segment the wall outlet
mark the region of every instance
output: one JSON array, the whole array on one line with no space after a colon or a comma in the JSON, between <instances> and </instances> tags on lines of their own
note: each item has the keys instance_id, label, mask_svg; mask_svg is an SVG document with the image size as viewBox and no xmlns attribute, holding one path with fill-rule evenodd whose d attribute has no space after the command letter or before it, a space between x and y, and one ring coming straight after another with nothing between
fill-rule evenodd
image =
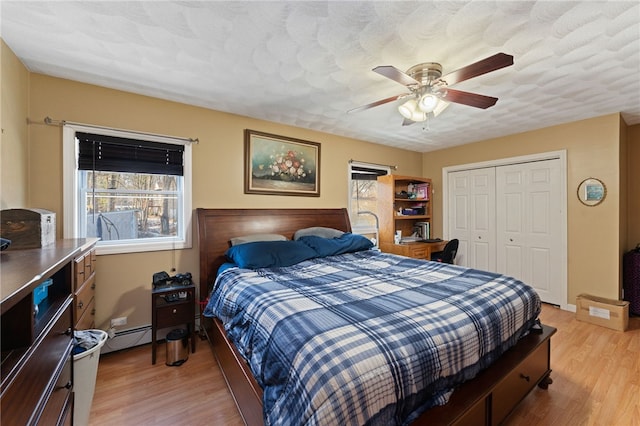
<instances>
[{"instance_id":1,"label":"wall outlet","mask_svg":"<svg viewBox=\"0 0 640 426\"><path fill-rule=\"evenodd\" d=\"M117 318L111 319L110 325L112 328L118 326L122 326L127 324L127 317L121 317Z\"/></svg>"}]
</instances>

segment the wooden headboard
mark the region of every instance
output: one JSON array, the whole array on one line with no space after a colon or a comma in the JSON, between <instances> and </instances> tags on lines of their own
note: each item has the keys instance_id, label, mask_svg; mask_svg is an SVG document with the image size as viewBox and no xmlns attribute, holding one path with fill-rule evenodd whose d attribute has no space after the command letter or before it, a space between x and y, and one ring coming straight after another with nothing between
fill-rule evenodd
<instances>
[{"instance_id":1,"label":"wooden headboard","mask_svg":"<svg viewBox=\"0 0 640 426\"><path fill-rule=\"evenodd\" d=\"M198 237L200 260L199 292L201 301L206 298L215 279L218 268L226 261L225 252L230 246L230 238L260 233L275 233L284 235L291 240L295 232L300 229L315 226L334 228L347 232L352 232L347 209L213 209L197 208Z\"/></svg>"}]
</instances>

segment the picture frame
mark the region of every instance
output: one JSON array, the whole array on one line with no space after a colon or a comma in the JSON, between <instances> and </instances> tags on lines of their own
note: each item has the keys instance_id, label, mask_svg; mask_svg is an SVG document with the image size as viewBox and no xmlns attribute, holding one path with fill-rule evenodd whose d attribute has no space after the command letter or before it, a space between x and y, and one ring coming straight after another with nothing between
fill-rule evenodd
<instances>
[{"instance_id":1,"label":"picture frame","mask_svg":"<svg viewBox=\"0 0 640 426\"><path fill-rule=\"evenodd\" d=\"M428 200L429 198L429 186L428 182L423 184L416 184L415 187L416 198L419 199L424 200Z\"/></svg>"},{"instance_id":2,"label":"picture frame","mask_svg":"<svg viewBox=\"0 0 640 426\"><path fill-rule=\"evenodd\" d=\"M244 193L251 194L320 197L320 143L247 129L244 131L245 180Z\"/></svg>"},{"instance_id":3,"label":"picture frame","mask_svg":"<svg viewBox=\"0 0 640 426\"><path fill-rule=\"evenodd\" d=\"M596 178L587 178L578 185L577 192L578 199L585 205L590 206L595 206L603 202L606 196L606 186L602 181Z\"/></svg>"}]
</instances>

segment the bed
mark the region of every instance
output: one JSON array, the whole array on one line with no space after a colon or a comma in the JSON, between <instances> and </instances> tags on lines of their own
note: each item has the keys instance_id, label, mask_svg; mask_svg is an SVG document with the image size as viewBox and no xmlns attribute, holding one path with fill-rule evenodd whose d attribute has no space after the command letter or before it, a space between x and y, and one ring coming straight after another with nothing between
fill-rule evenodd
<instances>
[{"instance_id":1,"label":"bed","mask_svg":"<svg viewBox=\"0 0 640 426\"><path fill-rule=\"evenodd\" d=\"M348 264L357 265L361 270L339 272L362 284L351 292L361 293L381 288L385 294L391 284L379 274L389 272L396 277L393 286L415 285L406 271L420 270L431 271L434 283L451 282L449 275L463 274L467 281L474 281L487 273L410 259L388 254L357 251L309 259L293 266L255 271L232 268L220 277L229 283L220 284L213 299L221 306L232 305L241 313L219 311L227 325L209 311L201 317L201 329L208 339L243 419L249 425L272 424L286 418L282 401L297 401L290 424L326 424L331 417L336 422L351 424L499 424L536 385L546 388L550 382L550 337L556 330L546 326L531 328L536 322L534 301L525 300L527 315L517 313L518 325L511 319L472 320L508 323L514 330L472 362L463 357L462 367L438 373L433 380L414 380L427 385L413 392L413 385L406 387L408 367L403 364L389 372L376 367L376 374L367 374L365 357L390 359L394 356L379 348L378 335L355 346L368 348L366 356L358 353L359 361L350 363L351 373L334 360L344 356L325 341L316 347L304 336L290 345L267 347L258 337L264 333L295 335L296 326L267 325L281 302L267 303L242 302L240 296L257 290L265 279L288 299L310 293L305 280L315 274L335 287L334 276L316 272L328 262L334 270ZM329 228L349 233L351 229L346 209L197 209L200 258L200 299L209 296L219 268L229 261L225 255L234 237L258 234L280 234L292 239L297 230L314 227ZM385 324L368 330L368 334L378 333L398 317L385 312L348 325L342 322L345 316L360 315L391 304L387 301L382 305L369 305L364 309L349 309L348 315L334 305L322 312L323 323L336 324L317 331L316 336L326 336L338 329L348 331L336 340L341 341L355 329L384 317ZM398 321L403 329L429 328L429 321L421 323L425 302L442 303L424 290L432 286L420 282L417 288L408 288L394 294L410 292L411 314ZM231 326L244 324L247 305L260 305L261 319L255 328L239 329ZM336 297L314 294L311 300L297 300L292 304L307 306L307 314ZM311 392L309 383L325 383L309 375L317 370L334 382L334 377L342 377L342 382ZM448 333L430 331L428 342L439 341L444 334L454 335L464 327L459 325L449 326ZM442 357L426 364L461 364L461 359ZM468 294L463 296L446 295L446 301L456 298L461 304L471 305ZM435 346L422 342L414 352L426 353ZM240 286L226 295L223 303L218 294L233 284ZM341 394L340 389L351 382L358 388ZM462 351L469 341L467 336L459 344L453 351ZM299 324L308 324L309 318L297 313ZM405 398L392 404L386 401L399 395ZM487 287L474 288L475 293L487 293ZM264 300L273 296L261 294L254 301ZM355 405L356 413L345 418L342 411L351 413ZM291 280L292 275L301 275L301 281ZM411 334L404 339L422 341ZM488 341L478 338L479 345L488 345ZM268 342L278 339L266 334ZM396 331L386 331L388 335L395 336ZM396 345L385 341L383 347ZM340 348L348 353L354 348ZM451 285L440 286L447 291ZM395 358L392 365L400 365ZM284 368L273 369L273 364Z\"/></svg>"}]
</instances>

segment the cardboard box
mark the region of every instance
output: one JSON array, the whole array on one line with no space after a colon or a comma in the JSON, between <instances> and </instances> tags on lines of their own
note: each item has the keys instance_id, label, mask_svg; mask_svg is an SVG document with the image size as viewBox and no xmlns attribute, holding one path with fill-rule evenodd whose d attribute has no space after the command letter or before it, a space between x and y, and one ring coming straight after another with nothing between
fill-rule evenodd
<instances>
[{"instance_id":1,"label":"cardboard box","mask_svg":"<svg viewBox=\"0 0 640 426\"><path fill-rule=\"evenodd\" d=\"M0 236L7 239L12 240L9 249L23 249L44 247L55 243L56 239L56 214L46 209L9 209L0 211Z\"/></svg>"},{"instance_id":2,"label":"cardboard box","mask_svg":"<svg viewBox=\"0 0 640 426\"><path fill-rule=\"evenodd\" d=\"M582 294L577 297L576 307L577 305L577 319L583 321L620 331L626 331L628 327L629 317L629 302L612 299L603 298L586 294Z\"/></svg>"}]
</instances>

